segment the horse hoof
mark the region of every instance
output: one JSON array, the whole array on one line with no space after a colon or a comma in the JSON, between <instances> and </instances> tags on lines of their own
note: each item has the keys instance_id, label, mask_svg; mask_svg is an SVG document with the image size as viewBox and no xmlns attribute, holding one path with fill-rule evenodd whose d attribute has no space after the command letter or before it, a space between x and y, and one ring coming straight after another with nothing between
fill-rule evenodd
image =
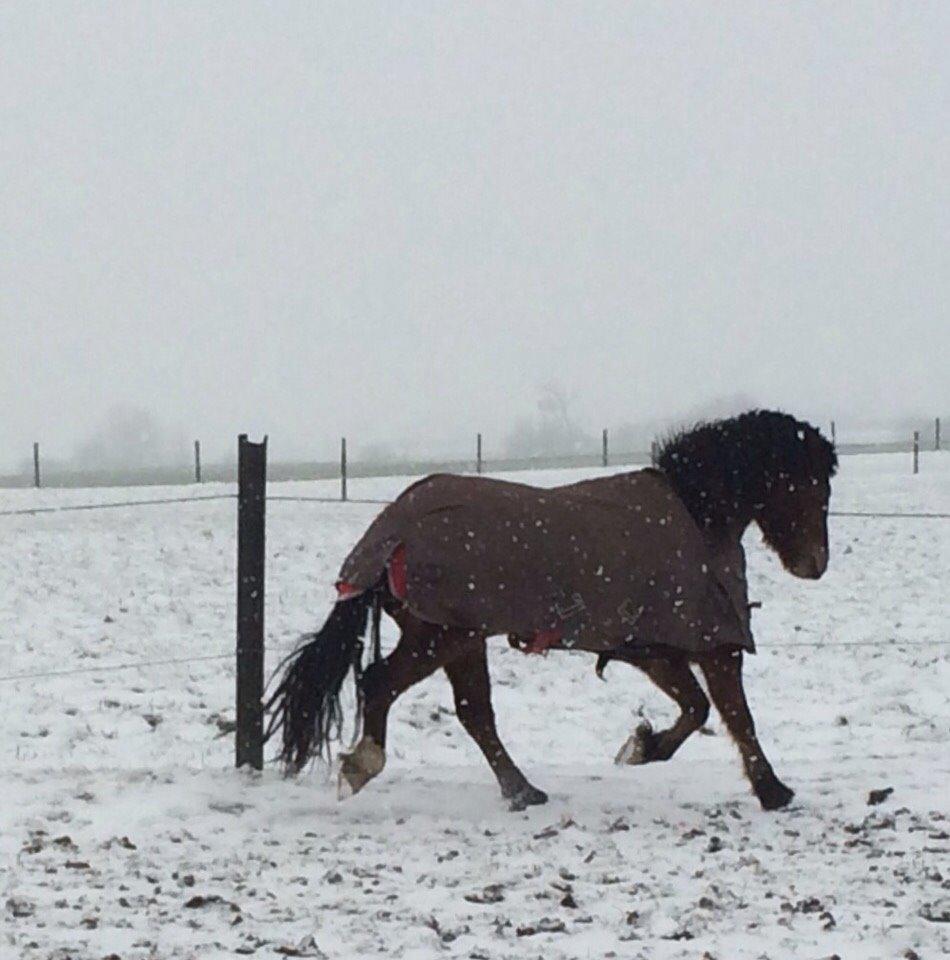
<instances>
[{"instance_id":1,"label":"horse hoof","mask_svg":"<svg viewBox=\"0 0 950 960\"><path fill-rule=\"evenodd\" d=\"M342 801L348 799L353 796L356 791L350 781L341 770L339 774L337 788L337 797L338 801Z\"/></svg>"},{"instance_id":2,"label":"horse hoof","mask_svg":"<svg viewBox=\"0 0 950 960\"><path fill-rule=\"evenodd\" d=\"M656 737L651 724L648 720L643 720L620 748L615 758L615 765L638 765L651 762L656 741Z\"/></svg>"},{"instance_id":3,"label":"horse hoof","mask_svg":"<svg viewBox=\"0 0 950 960\"><path fill-rule=\"evenodd\" d=\"M542 791L528 784L510 797L509 811L516 812L525 810L528 806L544 804L548 802L548 795Z\"/></svg>"},{"instance_id":4,"label":"horse hoof","mask_svg":"<svg viewBox=\"0 0 950 960\"><path fill-rule=\"evenodd\" d=\"M381 772L385 764L385 752L370 738L364 736L351 753L341 755L341 764L338 783L338 800L344 800L357 793L373 778Z\"/></svg>"},{"instance_id":5,"label":"horse hoof","mask_svg":"<svg viewBox=\"0 0 950 960\"><path fill-rule=\"evenodd\" d=\"M756 792L758 798L763 809L769 811L782 809L790 803L794 796L795 792L776 779L768 784L757 787Z\"/></svg>"}]
</instances>

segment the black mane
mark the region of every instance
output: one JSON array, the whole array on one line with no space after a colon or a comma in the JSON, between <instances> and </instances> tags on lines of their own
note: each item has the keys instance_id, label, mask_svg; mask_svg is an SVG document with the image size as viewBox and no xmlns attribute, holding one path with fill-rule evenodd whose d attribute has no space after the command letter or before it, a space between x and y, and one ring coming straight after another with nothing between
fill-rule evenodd
<instances>
[{"instance_id":1,"label":"black mane","mask_svg":"<svg viewBox=\"0 0 950 960\"><path fill-rule=\"evenodd\" d=\"M671 435L660 445L653 458L653 464L666 475L701 529L722 529L738 517L751 517L757 505L763 503L771 486L779 479L795 481L830 480L837 468L837 458L834 447L816 428L785 413L766 410L753 410L732 418L700 423L689 429Z\"/></svg>"}]
</instances>

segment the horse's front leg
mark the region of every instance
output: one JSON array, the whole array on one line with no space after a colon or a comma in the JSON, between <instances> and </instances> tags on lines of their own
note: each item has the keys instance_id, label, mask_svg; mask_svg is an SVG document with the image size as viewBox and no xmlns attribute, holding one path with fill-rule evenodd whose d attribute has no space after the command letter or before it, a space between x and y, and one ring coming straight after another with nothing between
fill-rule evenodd
<instances>
[{"instance_id":1,"label":"horse's front leg","mask_svg":"<svg viewBox=\"0 0 950 960\"><path fill-rule=\"evenodd\" d=\"M659 689L676 702L680 709L680 715L670 728L655 732L647 722L641 724L622 747L616 758L616 763L637 764L669 760L686 739L704 724L708 716L709 702L693 674L685 658L659 658L641 659L614 654L610 659L621 659L643 671Z\"/></svg>"},{"instance_id":2,"label":"horse's front leg","mask_svg":"<svg viewBox=\"0 0 950 960\"><path fill-rule=\"evenodd\" d=\"M779 809L786 806L795 794L778 779L766 757L756 736L754 722L745 697L742 679L742 650L722 649L700 657L697 661L705 677L710 696L740 750L747 776L763 808L767 810Z\"/></svg>"},{"instance_id":3,"label":"horse's front leg","mask_svg":"<svg viewBox=\"0 0 950 960\"><path fill-rule=\"evenodd\" d=\"M498 736L492 704L485 642L483 638L475 647L466 647L465 652L448 663L444 667L452 686L458 719L480 748L498 780L503 796L511 801L511 810L521 810L530 805L546 803L548 797L544 792L534 787L515 764Z\"/></svg>"}]
</instances>

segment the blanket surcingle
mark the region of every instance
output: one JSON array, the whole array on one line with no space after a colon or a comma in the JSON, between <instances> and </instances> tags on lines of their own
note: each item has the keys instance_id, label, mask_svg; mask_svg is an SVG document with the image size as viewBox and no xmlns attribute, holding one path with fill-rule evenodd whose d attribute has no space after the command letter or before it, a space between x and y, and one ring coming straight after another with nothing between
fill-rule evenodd
<instances>
[{"instance_id":1,"label":"blanket surcingle","mask_svg":"<svg viewBox=\"0 0 950 960\"><path fill-rule=\"evenodd\" d=\"M353 596L375 587L386 573L391 591L421 620L450 627L535 638L534 649L555 646L601 652L626 644L664 644L695 654L726 645L753 651L742 549L716 554L661 471L647 469L548 489L480 477L432 475L411 486L377 517L343 563L338 586L341 597Z\"/></svg>"}]
</instances>

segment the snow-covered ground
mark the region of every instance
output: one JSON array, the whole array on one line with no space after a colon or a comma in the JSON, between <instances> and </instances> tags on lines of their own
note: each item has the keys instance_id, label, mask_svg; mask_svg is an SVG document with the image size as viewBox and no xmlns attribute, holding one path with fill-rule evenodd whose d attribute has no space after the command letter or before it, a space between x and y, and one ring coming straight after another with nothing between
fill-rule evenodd
<instances>
[{"instance_id":1,"label":"snow-covered ground","mask_svg":"<svg viewBox=\"0 0 950 960\"><path fill-rule=\"evenodd\" d=\"M495 640L491 654L499 728L518 762L552 802L524 813L509 813L480 754L452 715L450 689L440 675L407 693L392 713L388 768L361 795L339 805L331 773L319 767L294 781L232 770L232 739L217 734L233 712L233 667L229 658L107 672L104 665L228 654L233 650L235 511L231 500L0 519L4 548L0 556L0 911L0 958L214 958L258 956L533 958L865 958L933 958L950 948L950 520L835 518L830 571L816 584L792 580L749 533L750 578L760 654L748 659L747 686L762 740L779 776L798 791L790 810L763 814L743 781L736 752L715 715L708 736L695 735L670 764L618 769L610 761L641 710L657 724L673 717L673 707L635 671L616 663L599 682L590 657L565 653L528 658ZM326 614L338 563L379 507L275 502L268 507L268 632L272 662ZM843 458L833 509L950 512L950 455L926 454L916 478L905 454ZM206 486L199 490L4 491L0 509L228 490ZM354 481L353 496L393 496L405 480ZM273 487L274 494L336 492L332 482ZM546 485L578 477L563 471L517 477ZM869 790L894 788L882 804L868 805ZM11 680L11 676L60 671L84 673Z\"/></svg>"}]
</instances>

